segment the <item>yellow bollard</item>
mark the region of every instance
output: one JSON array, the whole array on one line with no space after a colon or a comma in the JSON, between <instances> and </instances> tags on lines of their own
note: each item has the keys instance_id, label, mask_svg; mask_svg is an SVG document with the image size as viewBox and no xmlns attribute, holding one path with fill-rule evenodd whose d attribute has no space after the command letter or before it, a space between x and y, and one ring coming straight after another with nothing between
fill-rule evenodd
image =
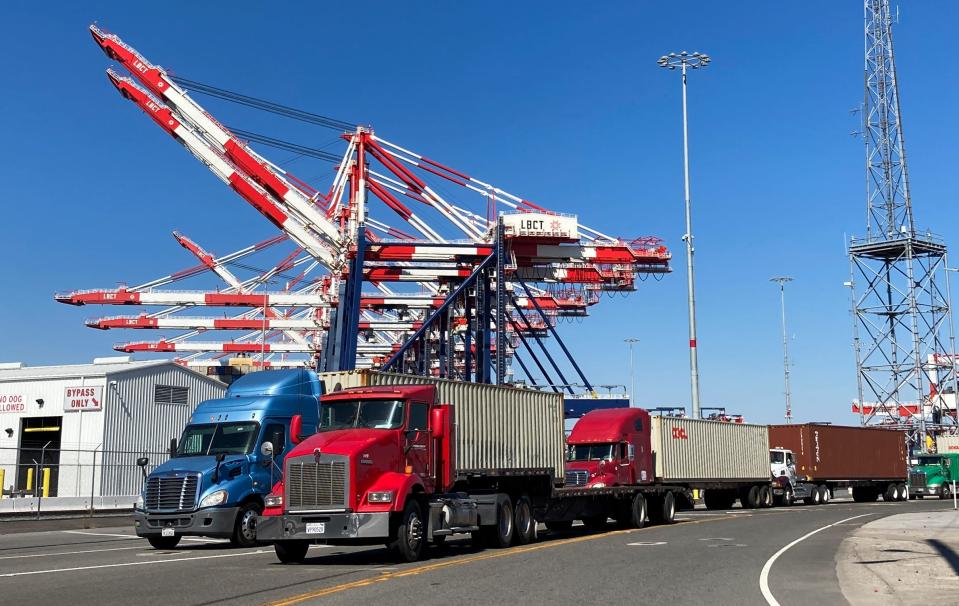
<instances>
[{"instance_id":1,"label":"yellow bollard","mask_svg":"<svg viewBox=\"0 0 959 606\"><path fill-rule=\"evenodd\" d=\"M50 475L51 469L48 467L42 469L42 497L49 497L50 481Z\"/></svg>"},{"instance_id":2,"label":"yellow bollard","mask_svg":"<svg viewBox=\"0 0 959 606\"><path fill-rule=\"evenodd\" d=\"M34 471L33 467L27 467L27 477L25 489L28 491L33 491L33 481Z\"/></svg>"},{"instance_id":3,"label":"yellow bollard","mask_svg":"<svg viewBox=\"0 0 959 606\"><path fill-rule=\"evenodd\" d=\"M3 497L3 490L5 475L5 469L1 468L0 468L0 499L4 498Z\"/></svg>"}]
</instances>

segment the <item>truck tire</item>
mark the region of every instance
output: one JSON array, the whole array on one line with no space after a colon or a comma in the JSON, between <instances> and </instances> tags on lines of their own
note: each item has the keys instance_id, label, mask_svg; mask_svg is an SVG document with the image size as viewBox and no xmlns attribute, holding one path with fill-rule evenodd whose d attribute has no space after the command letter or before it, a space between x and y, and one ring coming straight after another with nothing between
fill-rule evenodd
<instances>
[{"instance_id":1,"label":"truck tire","mask_svg":"<svg viewBox=\"0 0 959 606\"><path fill-rule=\"evenodd\" d=\"M773 497L772 492L769 486L763 485L759 490L759 507L764 508L768 508L772 507L773 503Z\"/></svg>"},{"instance_id":2,"label":"truck tire","mask_svg":"<svg viewBox=\"0 0 959 606\"><path fill-rule=\"evenodd\" d=\"M810 490L810 496L804 498L804 503L808 505L819 505L821 502L821 493L818 486L813 486Z\"/></svg>"},{"instance_id":3,"label":"truck tire","mask_svg":"<svg viewBox=\"0 0 959 606\"><path fill-rule=\"evenodd\" d=\"M525 545L534 541L536 537L536 522L533 517L530 499L524 495L518 498L515 504L513 514L513 521L514 531L513 542L517 545Z\"/></svg>"},{"instance_id":4,"label":"truck tire","mask_svg":"<svg viewBox=\"0 0 959 606\"><path fill-rule=\"evenodd\" d=\"M740 499L742 507L752 509L759 507L760 502L759 498L760 486L754 485L740 492Z\"/></svg>"},{"instance_id":5,"label":"truck tire","mask_svg":"<svg viewBox=\"0 0 959 606\"><path fill-rule=\"evenodd\" d=\"M420 505L415 499L411 498L407 502L402 513L397 522L395 527L391 533L392 540L388 547L394 557L403 562L413 562L418 560L422 554L425 542L425 530Z\"/></svg>"},{"instance_id":6,"label":"truck tire","mask_svg":"<svg viewBox=\"0 0 959 606\"><path fill-rule=\"evenodd\" d=\"M175 548L180 541L181 537L179 536L169 537L155 536L148 537L148 540L152 547L159 550L171 550Z\"/></svg>"},{"instance_id":7,"label":"truck tire","mask_svg":"<svg viewBox=\"0 0 959 606\"><path fill-rule=\"evenodd\" d=\"M645 525L647 514L647 507L646 500L643 494L637 493L632 500L629 506L629 526L636 528L641 528Z\"/></svg>"},{"instance_id":8,"label":"truck tire","mask_svg":"<svg viewBox=\"0 0 959 606\"><path fill-rule=\"evenodd\" d=\"M908 489L904 483L900 483L897 488L898 488L899 497L898 500L901 501L908 501Z\"/></svg>"},{"instance_id":9,"label":"truck tire","mask_svg":"<svg viewBox=\"0 0 959 606\"><path fill-rule=\"evenodd\" d=\"M497 518L496 523L492 526L488 527L488 545L495 548L506 548L512 543L515 527L513 521L513 506L509 496L504 496L503 500L497 505Z\"/></svg>"},{"instance_id":10,"label":"truck tire","mask_svg":"<svg viewBox=\"0 0 959 606\"><path fill-rule=\"evenodd\" d=\"M787 486L784 491L783 500L783 505L787 507L791 506L795 504L795 494L791 486Z\"/></svg>"},{"instance_id":11,"label":"truck tire","mask_svg":"<svg viewBox=\"0 0 959 606\"><path fill-rule=\"evenodd\" d=\"M666 492L664 496L661 499L658 518L659 518L659 523L666 524L671 524L675 522L676 506L676 502L674 494L671 492Z\"/></svg>"},{"instance_id":12,"label":"truck tire","mask_svg":"<svg viewBox=\"0 0 959 606\"><path fill-rule=\"evenodd\" d=\"M302 563L305 558L311 542L304 540L286 540L284 541L278 541L274 543L274 550L279 561L284 564L295 564Z\"/></svg>"},{"instance_id":13,"label":"truck tire","mask_svg":"<svg viewBox=\"0 0 959 606\"><path fill-rule=\"evenodd\" d=\"M817 487L817 491L819 492L820 502L822 504L827 504L830 500L830 492L828 487L824 484Z\"/></svg>"},{"instance_id":14,"label":"truck tire","mask_svg":"<svg viewBox=\"0 0 959 606\"><path fill-rule=\"evenodd\" d=\"M939 494L939 498L943 500L952 498L951 490L951 486L947 483L943 482L940 487ZM919 494L919 498L923 497Z\"/></svg>"},{"instance_id":15,"label":"truck tire","mask_svg":"<svg viewBox=\"0 0 959 606\"><path fill-rule=\"evenodd\" d=\"M262 513L262 509L258 503L254 502L250 502L241 506L239 510L235 521L233 534L230 538L231 544L238 547L251 547L257 545L256 534L256 525L257 517Z\"/></svg>"},{"instance_id":16,"label":"truck tire","mask_svg":"<svg viewBox=\"0 0 959 606\"><path fill-rule=\"evenodd\" d=\"M573 522L570 520L563 520L561 521L549 521L545 522L545 525L548 530L555 532L562 532L569 531L572 527Z\"/></svg>"},{"instance_id":17,"label":"truck tire","mask_svg":"<svg viewBox=\"0 0 959 606\"><path fill-rule=\"evenodd\" d=\"M891 502L897 500L898 494L898 486L894 483L892 483L887 486L885 491L882 496L885 502Z\"/></svg>"}]
</instances>

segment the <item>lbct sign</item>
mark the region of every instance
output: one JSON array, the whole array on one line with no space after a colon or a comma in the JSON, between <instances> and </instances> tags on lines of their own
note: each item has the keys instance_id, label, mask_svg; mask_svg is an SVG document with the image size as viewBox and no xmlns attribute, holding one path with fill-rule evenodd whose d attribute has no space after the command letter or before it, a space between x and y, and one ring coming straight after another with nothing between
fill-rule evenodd
<instances>
[{"instance_id":1,"label":"lbct sign","mask_svg":"<svg viewBox=\"0 0 959 606\"><path fill-rule=\"evenodd\" d=\"M64 393L64 412L81 411L95 411L102 410L102 386L84 386L82 387L66 387Z\"/></svg>"}]
</instances>

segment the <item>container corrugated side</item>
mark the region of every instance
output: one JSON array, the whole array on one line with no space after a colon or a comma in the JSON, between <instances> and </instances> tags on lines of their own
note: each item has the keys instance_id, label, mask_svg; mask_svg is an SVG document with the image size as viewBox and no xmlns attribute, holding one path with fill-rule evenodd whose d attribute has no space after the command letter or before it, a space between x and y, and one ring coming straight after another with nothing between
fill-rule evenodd
<instances>
[{"instance_id":1,"label":"container corrugated side","mask_svg":"<svg viewBox=\"0 0 959 606\"><path fill-rule=\"evenodd\" d=\"M495 474L519 470L548 470L558 482L564 477L565 455L565 439L563 420L564 397L560 394L510 387L470 383L400 374L363 371L320 373L327 393L341 389L366 386L431 384L437 387L439 402L453 404L456 430L456 465L458 474L474 473Z\"/></svg>"},{"instance_id":2,"label":"container corrugated side","mask_svg":"<svg viewBox=\"0 0 959 606\"><path fill-rule=\"evenodd\" d=\"M796 472L801 476L805 476L811 480L849 480L904 479L907 474L905 435L902 431L871 427L851 426L839 426L822 424L770 425L770 445L791 449L796 456Z\"/></svg>"},{"instance_id":3,"label":"container corrugated side","mask_svg":"<svg viewBox=\"0 0 959 606\"><path fill-rule=\"evenodd\" d=\"M936 438L936 447L938 453L959 453L959 436L940 436Z\"/></svg>"},{"instance_id":4,"label":"container corrugated side","mask_svg":"<svg viewBox=\"0 0 959 606\"><path fill-rule=\"evenodd\" d=\"M718 422L714 421L660 416L651 418L652 432L652 444L655 460L655 474L658 480L675 482L688 481L716 482L727 481L767 481L770 475L767 426Z\"/></svg>"}]
</instances>

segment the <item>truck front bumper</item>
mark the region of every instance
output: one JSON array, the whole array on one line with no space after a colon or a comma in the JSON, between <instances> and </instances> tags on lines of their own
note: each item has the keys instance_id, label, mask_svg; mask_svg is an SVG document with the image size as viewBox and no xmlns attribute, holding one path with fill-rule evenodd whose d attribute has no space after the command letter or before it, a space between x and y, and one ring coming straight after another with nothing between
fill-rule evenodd
<instances>
[{"instance_id":1,"label":"truck front bumper","mask_svg":"<svg viewBox=\"0 0 959 606\"><path fill-rule=\"evenodd\" d=\"M286 514L275 516L258 516L257 521L257 539L265 542L285 540L365 539L390 537L389 511L375 513L334 513Z\"/></svg>"},{"instance_id":2,"label":"truck front bumper","mask_svg":"<svg viewBox=\"0 0 959 606\"><path fill-rule=\"evenodd\" d=\"M137 535L141 537L160 536L164 528L173 528L175 536L195 536L228 537L232 536L239 507L228 507L226 508L209 508L191 512L176 514L162 514L134 511L134 524Z\"/></svg>"}]
</instances>

